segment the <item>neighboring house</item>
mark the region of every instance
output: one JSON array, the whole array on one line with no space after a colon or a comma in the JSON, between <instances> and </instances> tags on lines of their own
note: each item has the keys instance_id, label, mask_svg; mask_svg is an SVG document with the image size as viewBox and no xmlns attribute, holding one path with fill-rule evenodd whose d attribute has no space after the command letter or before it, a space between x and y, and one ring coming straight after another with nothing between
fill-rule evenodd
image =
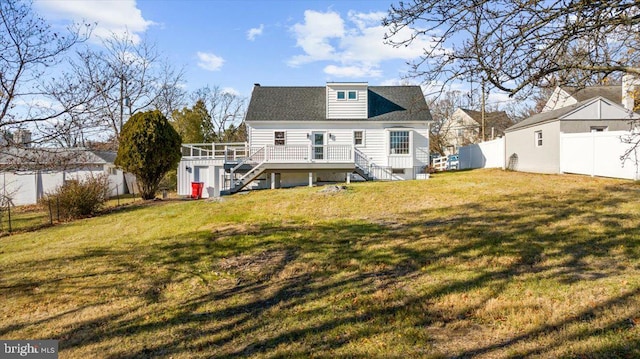
<instances>
[{"instance_id":1,"label":"neighboring house","mask_svg":"<svg viewBox=\"0 0 640 359\"><path fill-rule=\"evenodd\" d=\"M483 123L481 111L458 108L451 116L451 118L445 120L441 127L440 134L444 145L445 155L449 155L458 153L458 149L463 146L483 142L482 133L482 125ZM485 112L484 121L484 140L490 140L504 135L504 130L513 124L513 122L504 111L499 111L495 112Z\"/></svg>"},{"instance_id":2,"label":"neighboring house","mask_svg":"<svg viewBox=\"0 0 640 359\"><path fill-rule=\"evenodd\" d=\"M541 112L546 112L577 104L577 103L600 96L616 103L621 104L626 108L632 110L635 102L634 97L638 96L637 92L640 88L640 80L631 75L624 75L620 85L610 85L582 87L572 87L568 86L560 87L556 87L543 108Z\"/></svg>"},{"instance_id":3,"label":"neighboring house","mask_svg":"<svg viewBox=\"0 0 640 359\"><path fill-rule=\"evenodd\" d=\"M631 121L639 119L639 115L626 108L620 103L603 96L598 96L558 108L560 102L554 100L547 110L526 119L508 128L505 132L506 136L505 153L507 168L522 171L544 173L560 173L560 133L576 133L631 130ZM564 99L563 104L572 102L577 98L582 98L574 93L573 97ZM595 88L581 93L596 93ZM609 91L608 85L604 90ZM622 91L619 85L617 90ZM619 160L619 156L613 160ZM630 108L634 108L632 103Z\"/></svg>"},{"instance_id":4,"label":"neighboring house","mask_svg":"<svg viewBox=\"0 0 640 359\"><path fill-rule=\"evenodd\" d=\"M191 194L190 182L204 182L204 196L217 196L222 189L234 193L248 185L254 188L272 188L305 185L319 182L348 181L352 178L392 180L413 179L429 165L429 130L431 116L420 86L373 86L360 82L341 83L331 82L321 87L275 87L255 85L245 119L248 141L247 145L233 144L184 145L185 152L178 169L178 190L180 195Z\"/></svg>"},{"instance_id":5,"label":"neighboring house","mask_svg":"<svg viewBox=\"0 0 640 359\"><path fill-rule=\"evenodd\" d=\"M121 194L128 193L123 172L114 166L116 152L94 151L78 148L65 149L55 148L36 148L10 147L0 151L0 202L16 205L34 204L45 195L70 180L81 180L88 177L103 174L108 175L110 186L110 196Z\"/></svg>"}]
</instances>

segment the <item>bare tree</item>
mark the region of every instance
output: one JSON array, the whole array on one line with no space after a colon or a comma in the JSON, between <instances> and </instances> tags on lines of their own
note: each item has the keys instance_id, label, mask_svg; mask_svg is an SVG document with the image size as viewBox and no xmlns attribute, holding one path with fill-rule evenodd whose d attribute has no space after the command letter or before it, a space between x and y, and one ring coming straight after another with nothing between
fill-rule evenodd
<instances>
[{"instance_id":1,"label":"bare tree","mask_svg":"<svg viewBox=\"0 0 640 359\"><path fill-rule=\"evenodd\" d=\"M245 99L233 93L228 92L221 89L217 86L212 87L206 86L195 91L192 95L194 102L200 100L204 102L211 118L211 126L215 133L215 140L221 140L226 129L232 124L236 126L242 121L245 111Z\"/></svg>"},{"instance_id":2,"label":"bare tree","mask_svg":"<svg viewBox=\"0 0 640 359\"><path fill-rule=\"evenodd\" d=\"M53 136L57 131L79 129L83 131L80 137L90 137L99 133L105 139L118 140L121 128L131 115L139 111L159 108L163 114L169 114L184 103L185 92L181 87L183 72L174 69L156 50L154 45L145 40L137 43L128 35L121 37L113 36L102 41L102 47L87 47L77 52L76 56L70 63L71 70L59 81L49 86L51 89L69 87L64 84L74 84L76 91L71 91L65 96L56 96L59 105L65 107L67 102L82 100L83 106L76 111L70 112L63 123L53 123L47 131ZM62 131L58 143L73 144L65 139L76 136L69 132Z\"/></svg>"},{"instance_id":3,"label":"bare tree","mask_svg":"<svg viewBox=\"0 0 640 359\"><path fill-rule=\"evenodd\" d=\"M430 37L434 46L425 49L422 58L413 64L413 76L421 77L426 82L450 83L462 79L476 78L486 81L493 87L513 95L540 86L549 86L565 84L582 84L589 81L600 81L612 75L623 73L640 74L640 7L636 0L591 1L573 0L528 1L452 0L413 0L392 6L383 24L388 27L386 41L399 47L407 45L419 37Z\"/></svg>"},{"instance_id":4,"label":"bare tree","mask_svg":"<svg viewBox=\"0 0 640 359\"><path fill-rule=\"evenodd\" d=\"M453 135L453 123L451 120L453 114L458 108L463 107L465 103L469 103L466 98L468 96L460 91L449 91L440 96L428 99L429 106L433 120L430 130L430 152L444 155L449 145L448 139Z\"/></svg>"},{"instance_id":5,"label":"bare tree","mask_svg":"<svg viewBox=\"0 0 640 359\"><path fill-rule=\"evenodd\" d=\"M90 34L91 27L77 24L72 26L63 32L56 32L41 18L34 14L31 7L31 3L14 0L2 0L0 4L0 130L4 131L31 123L46 121L60 117L69 110L79 107L81 103L70 103L61 108L53 106L43 105L43 100L49 94L43 81L48 69L60 63L68 51L77 44L86 40Z\"/></svg>"}]
</instances>

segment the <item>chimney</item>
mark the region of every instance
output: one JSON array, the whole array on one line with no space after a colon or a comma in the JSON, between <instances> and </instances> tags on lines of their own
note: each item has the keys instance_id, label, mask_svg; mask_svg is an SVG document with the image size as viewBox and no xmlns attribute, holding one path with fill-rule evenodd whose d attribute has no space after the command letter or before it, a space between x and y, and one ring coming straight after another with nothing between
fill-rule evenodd
<instances>
[{"instance_id":1,"label":"chimney","mask_svg":"<svg viewBox=\"0 0 640 359\"><path fill-rule=\"evenodd\" d=\"M260 83L254 83L255 88L256 87L260 87L261 86Z\"/></svg>"},{"instance_id":2,"label":"chimney","mask_svg":"<svg viewBox=\"0 0 640 359\"><path fill-rule=\"evenodd\" d=\"M635 75L627 74L622 77L622 104L627 110L633 111L635 106L634 95L640 95L640 80Z\"/></svg>"}]
</instances>

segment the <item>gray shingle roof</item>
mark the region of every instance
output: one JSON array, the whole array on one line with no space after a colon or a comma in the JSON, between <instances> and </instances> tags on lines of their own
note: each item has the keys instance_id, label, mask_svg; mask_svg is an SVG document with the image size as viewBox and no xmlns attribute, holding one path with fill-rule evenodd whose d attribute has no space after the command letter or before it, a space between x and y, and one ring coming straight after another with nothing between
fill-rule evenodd
<instances>
[{"instance_id":1,"label":"gray shingle roof","mask_svg":"<svg viewBox=\"0 0 640 359\"><path fill-rule=\"evenodd\" d=\"M115 159L116 153L107 151L93 151L82 148L31 148L9 147L0 150L0 169L18 171L47 170L55 170L79 168L88 165L102 165L112 163Z\"/></svg>"},{"instance_id":2,"label":"gray shingle roof","mask_svg":"<svg viewBox=\"0 0 640 359\"><path fill-rule=\"evenodd\" d=\"M513 120L509 117L505 111L497 111L493 112L485 112L485 128L489 129L493 127L499 134L503 133L506 128L508 128L514 124ZM482 121L482 115L481 111L472 110L460 108L460 110L466 114L480 125Z\"/></svg>"},{"instance_id":3,"label":"gray shingle roof","mask_svg":"<svg viewBox=\"0 0 640 359\"><path fill-rule=\"evenodd\" d=\"M582 87L577 87L565 86L560 88L565 91L579 102L580 102L597 97L603 97L612 101L618 104L622 102L622 89L621 85L611 85L607 86L593 86L581 88Z\"/></svg>"},{"instance_id":4,"label":"gray shingle roof","mask_svg":"<svg viewBox=\"0 0 640 359\"><path fill-rule=\"evenodd\" d=\"M326 121L326 87L285 87L255 86L253 90L245 120L249 122L254 121ZM369 118L361 120L374 121L389 121L393 122L412 121L432 121L431 115L421 90L419 86L368 86L368 106ZM332 121L340 121L340 119L332 119Z\"/></svg>"},{"instance_id":5,"label":"gray shingle roof","mask_svg":"<svg viewBox=\"0 0 640 359\"><path fill-rule=\"evenodd\" d=\"M612 101L602 97L598 96L598 97L588 99L569 106L566 106L555 110L539 113L528 118L512 126L505 130L505 132L509 132L539 124L556 121L560 118L585 105L596 100L601 99L605 101ZM628 121L628 119L620 119L623 120Z\"/></svg>"}]
</instances>

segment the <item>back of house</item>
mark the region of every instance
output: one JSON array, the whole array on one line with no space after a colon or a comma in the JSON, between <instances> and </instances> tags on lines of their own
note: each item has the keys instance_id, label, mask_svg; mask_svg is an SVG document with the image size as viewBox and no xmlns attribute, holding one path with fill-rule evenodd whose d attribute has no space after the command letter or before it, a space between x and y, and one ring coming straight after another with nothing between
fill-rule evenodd
<instances>
[{"instance_id":1,"label":"back of house","mask_svg":"<svg viewBox=\"0 0 640 359\"><path fill-rule=\"evenodd\" d=\"M429 163L429 130L431 115L420 86L371 86L363 82L329 82L326 86L306 87L254 86L245 121L247 132L246 156L238 158L210 159L211 168L198 170L208 173L204 176L199 173L199 178L214 178L205 185L205 196L227 190L233 193L243 188L276 188L355 179L368 180L391 180L414 179ZM189 193L187 181L194 178L187 175L178 176L183 178L180 187L183 195ZM180 168L187 168L190 158L184 156Z\"/></svg>"}]
</instances>

